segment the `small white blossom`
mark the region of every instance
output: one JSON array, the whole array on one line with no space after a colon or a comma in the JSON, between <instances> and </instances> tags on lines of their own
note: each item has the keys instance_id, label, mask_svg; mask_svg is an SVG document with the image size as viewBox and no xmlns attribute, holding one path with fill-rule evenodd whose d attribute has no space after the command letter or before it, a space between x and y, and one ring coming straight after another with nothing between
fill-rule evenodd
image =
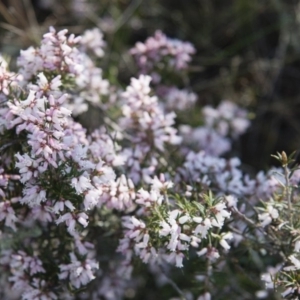
<instances>
[{"instance_id":1,"label":"small white blossom","mask_svg":"<svg viewBox=\"0 0 300 300\"><path fill-rule=\"evenodd\" d=\"M271 205L268 205L266 211L267 209L267 212L259 215L258 217L261 222L260 226L264 227L268 225L272 222L273 219L277 219L279 216L278 210Z\"/></svg>"}]
</instances>

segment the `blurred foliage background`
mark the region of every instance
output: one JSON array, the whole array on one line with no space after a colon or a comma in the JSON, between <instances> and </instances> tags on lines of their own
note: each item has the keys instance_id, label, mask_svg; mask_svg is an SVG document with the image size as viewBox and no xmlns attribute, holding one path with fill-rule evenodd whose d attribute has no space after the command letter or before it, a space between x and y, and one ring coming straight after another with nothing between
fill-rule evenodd
<instances>
[{"instance_id":1,"label":"blurred foliage background","mask_svg":"<svg viewBox=\"0 0 300 300\"><path fill-rule=\"evenodd\" d=\"M127 84L130 77L136 75L136 68L127 51L138 41L143 41L159 28L170 37L189 41L195 45L197 52L190 68L189 84L198 95L198 109L192 116L196 124L202 106L207 104L216 105L222 100L228 99L248 109L252 118L252 126L235 147L247 169L254 171L264 169L272 163L270 154L284 150L289 153L300 148L300 1L292 0L166 0L39 0L1 0L0 5L0 51L11 58L11 67L14 68L14 60L20 50L39 43L40 38L50 25L58 29L68 28L70 32L80 34L87 28L98 27L104 32L107 43L107 56L99 62L107 79L116 84Z\"/></svg>"}]
</instances>

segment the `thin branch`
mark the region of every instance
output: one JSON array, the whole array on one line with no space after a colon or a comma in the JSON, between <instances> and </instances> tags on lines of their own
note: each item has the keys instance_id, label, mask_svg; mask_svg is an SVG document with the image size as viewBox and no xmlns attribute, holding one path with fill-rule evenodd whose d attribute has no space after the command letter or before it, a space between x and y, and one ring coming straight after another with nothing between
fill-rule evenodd
<instances>
[{"instance_id":1,"label":"thin branch","mask_svg":"<svg viewBox=\"0 0 300 300\"><path fill-rule=\"evenodd\" d=\"M15 23L15 19L14 18L11 14L7 7L0 1L0 13L3 17L8 23L13 24Z\"/></svg>"},{"instance_id":2,"label":"thin branch","mask_svg":"<svg viewBox=\"0 0 300 300\"><path fill-rule=\"evenodd\" d=\"M247 223L250 225L254 226L255 227L259 227L258 225L253 222L255 221L253 221L247 217L247 216L242 213L237 209L234 207L232 207L232 211L236 214Z\"/></svg>"},{"instance_id":3,"label":"thin branch","mask_svg":"<svg viewBox=\"0 0 300 300\"><path fill-rule=\"evenodd\" d=\"M141 4L144 1L142 0L135 0L137 1L132 1L130 4L119 19L116 21L116 25L114 29L115 29L115 33L131 18L135 11Z\"/></svg>"},{"instance_id":4,"label":"thin branch","mask_svg":"<svg viewBox=\"0 0 300 300\"><path fill-rule=\"evenodd\" d=\"M166 278L168 282L174 289L174 291L175 289L180 296L181 296L182 300L186 300L186 299L183 292L182 291L174 281L170 278L168 276L165 271L161 265L159 265L159 268Z\"/></svg>"}]
</instances>

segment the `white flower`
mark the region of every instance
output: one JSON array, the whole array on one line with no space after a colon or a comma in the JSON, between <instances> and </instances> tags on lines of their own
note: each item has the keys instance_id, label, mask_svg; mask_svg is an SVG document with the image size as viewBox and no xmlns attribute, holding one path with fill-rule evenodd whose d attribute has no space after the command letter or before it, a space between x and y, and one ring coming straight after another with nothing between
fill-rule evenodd
<instances>
[{"instance_id":1,"label":"white flower","mask_svg":"<svg viewBox=\"0 0 300 300\"><path fill-rule=\"evenodd\" d=\"M182 264L184 256L183 253L179 252L180 253L177 253L175 257L176 263L176 267L182 268L183 266L183 262Z\"/></svg>"},{"instance_id":2,"label":"white flower","mask_svg":"<svg viewBox=\"0 0 300 300\"><path fill-rule=\"evenodd\" d=\"M149 234L144 234L143 239L144 240L140 243L136 244L136 247L141 248L146 248L148 245L149 239L149 237L150 239Z\"/></svg>"},{"instance_id":3,"label":"white flower","mask_svg":"<svg viewBox=\"0 0 300 300\"><path fill-rule=\"evenodd\" d=\"M55 214L57 214L61 211L63 211L65 206L71 211L72 211L76 208L75 207L69 200L59 200L61 201L57 201L54 205L52 209Z\"/></svg>"},{"instance_id":4,"label":"white flower","mask_svg":"<svg viewBox=\"0 0 300 300\"><path fill-rule=\"evenodd\" d=\"M90 259L85 259L87 260L80 262L82 261L77 260L77 258L74 253L70 254L71 259L71 263L66 265L67 264L63 264L59 266L60 270L59 278L61 279L65 279L69 277L71 284L78 289L79 288L84 285L85 285L95 278L95 276L92 271L94 269L98 269L99 267L98 263Z\"/></svg>"},{"instance_id":5,"label":"white flower","mask_svg":"<svg viewBox=\"0 0 300 300\"><path fill-rule=\"evenodd\" d=\"M256 292L255 293L256 298L261 299L267 298L268 295L268 291L264 290L260 290Z\"/></svg>"},{"instance_id":6,"label":"white flower","mask_svg":"<svg viewBox=\"0 0 300 300\"><path fill-rule=\"evenodd\" d=\"M273 280L278 272L281 270L282 266L282 265L278 264L280 265L278 265L274 267L269 267L267 268L267 272L262 274L261 278L265 283L265 287L268 289L272 289L274 288L274 284Z\"/></svg>"},{"instance_id":7,"label":"white flower","mask_svg":"<svg viewBox=\"0 0 300 300\"><path fill-rule=\"evenodd\" d=\"M231 232L226 233L224 236L223 234L221 241L220 239L220 244L225 250L229 250L230 248L229 244L227 243L226 239L229 240L233 238L233 236Z\"/></svg>"},{"instance_id":8,"label":"white flower","mask_svg":"<svg viewBox=\"0 0 300 300\"><path fill-rule=\"evenodd\" d=\"M293 266L285 267L284 270L289 271L299 270L300 268L300 262L294 255L290 255L292 256L289 256L290 261L293 263Z\"/></svg>"},{"instance_id":9,"label":"white flower","mask_svg":"<svg viewBox=\"0 0 300 300\"><path fill-rule=\"evenodd\" d=\"M209 292L206 292L206 293L198 297L197 300L211 300L211 296Z\"/></svg>"},{"instance_id":10,"label":"white flower","mask_svg":"<svg viewBox=\"0 0 300 300\"><path fill-rule=\"evenodd\" d=\"M15 212L13 208L11 206L11 202L9 201L2 201L4 202L0 202L0 221L3 221L5 218L5 226L7 226L11 228L15 231L17 230L15 224L18 220L15 214Z\"/></svg>"},{"instance_id":11,"label":"white flower","mask_svg":"<svg viewBox=\"0 0 300 300\"><path fill-rule=\"evenodd\" d=\"M160 225L162 228L161 230L160 228L159 234L162 236L166 236L170 234L172 230L171 226L165 221L162 221L161 220Z\"/></svg>"},{"instance_id":12,"label":"white flower","mask_svg":"<svg viewBox=\"0 0 300 300\"><path fill-rule=\"evenodd\" d=\"M91 49L97 57L102 57L104 56L104 52L103 48L104 48L106 44L104 40L103 39L103 35L101 31L97 28L93 28L95 29L87 30L85 31L81 38L80 42L83 46L83 48Z\"/></svg>"},{"instance_id":13,"label":"white flower","mask_svg":"<svg viewBox=\"0 0 300 300\"><path fill-rule=\"evenodd\" d=\"M296 252L300 252L300 240L298 240L295 242L294 251Z\"/></svg>"},{"instance_id":14,"label":"white flower","mask_svg":"<svg viewBox=\"0 0 300 300\"><path fill-rule=\"evenodd\" d=\"M206 254L208 250L207 248L204 248L199 251L197 253L198 256L202 256Z\"/></svg>"},{"instance_id":15,"label":"white flower","mask_svg":"<svg viewBox=\"0 0 300 300\"><path fill-rule=\"evenodd\" d=\"M101 195L101 191L99 190L89 190L86 194L84 200L84 204L85 210L89 210L95 207L98 203L99 199Z\"/></svg>"},{"instance_id":16,"label":"white flower","mask_svg":"<svg viewBox=\"0 0 300 300\"><path fill-rule=\"evenodd\" d=\"M176 231L175 233L172 233L171 238L168 245L167 246L168 249L172 251L175 251L177 247L179 240L178 241L179 237L179 235Z\"/></svg>"},{"instance_id":17,"label":"white flower","mask_svg":"<svg viewBox=\"0 0 300 300\"><path fill-rule=\"evenodd\" d=\"M90 183L90 179L82 175L82 176L79 177L79 179L75 178L74 177L71 182L72 188L73 186L78 194L79 194L83 192L88 189L91 189L92 187L92 185Z\"/></svg>"},{"instance_id":18,"label":"white flower","mask_svg":"<svg viewBox=\"0 0 300 300\"><path fill-rule=\"evenodd\" d=\"M189 215L183 215L185 216L181 216L178 220L178 221L180 224L184 224L191 219Z\"/></svg>"},{"instance_id":19,"label":"white flower","mask_svg":"<svg viewBox=\"0 0 300 300\"><path fill-rule=\"evenodd\" d=\"M281 296L285 298L287 295L288 297L288 295L293 293L293 287L288 287L282 294L281 292Z\"/></svg>"},{"instance_id":20,"label":"white flower","mask_svg":"<svg viewBox=\"0 0 300 300\"><path fill-rule=\"evenodd\" d=\"M161 192L165 192L168 189L172 188L174 184L172 181L166 181L165 178L164 174L160 174L160 178L159 178L156 176L152 179L151 184L152 185L151 188L152 189L155 191Z\"/></svg>"},{"instance_id":21,"label":"white flower","mask_svg":"<svg viewBox=\"0 0 300 300\"><path fill-rule=\"evenodd\" d=\"M84 227L86 227L88 224L88 217L85 213L81 212L83 213L79 213L77 217L78 222Z\"/></svg>"},{"instance_id":22,"label":"white flower","mask_svg":"<svg viewBox=\"0 0 300 300\"><path fill-rule=\"evenodd\" d=\"M238 200L237 199L236 197L232 195L229 195L225 197L226 203L227 201L227 206L228 208L232 207L236 207L237 205Z\"/></svg>"},{"instance_id":23,"label":"white flower","mask_svg":"<svg viewBox=\"0 0 300 300\"><path fill-rule=\"evenodd\" d=\"M180 232L179 237L180 240L190 242L191 239L192 238L187 235L182 233L181 233Z\"/></svg>"},{"instance_id":24,"label":"white flower","mask_svg":"<svg viewBox=\"0 0 300 300\"><path fill-rule=\"evenodd\" d=\"M212 221L211 223L210 219L206 218L205 220L198 225L197 226L194 231L194 234L197 235L200 233L202 238L205 238L207 235L208 231L212 226ZM198 221L202 218L198 219L196 220ZM194 219L195 221L195 218Z\"/></svg>"},{"instance_id":25,"label":"white flower","mask_svg":"<svg viewBox=\"0 0 300 300\"><path fill-rule=\"evenodd\" d=\"M211 223L213 226L221 228L223 226L225 218L229 218L231 214L231 213L226 210L226 206L224 202L219 202L214 208L217 212L214 216L211 221Z\"/></svg>"},{"instance_id":26,"label":"white flower","mask_svg":"<svg viewBox=\"0 0 300 300\"><path fill-rule=\"evenodd\" d=\"M272 222L273 219L277 219L279 216L278 210L271 205L268 205L267 208L267 212L262 214L259 214L258 217L261 222L260 226L264 227L268 225Z\"/></svg>"}]
</instances>

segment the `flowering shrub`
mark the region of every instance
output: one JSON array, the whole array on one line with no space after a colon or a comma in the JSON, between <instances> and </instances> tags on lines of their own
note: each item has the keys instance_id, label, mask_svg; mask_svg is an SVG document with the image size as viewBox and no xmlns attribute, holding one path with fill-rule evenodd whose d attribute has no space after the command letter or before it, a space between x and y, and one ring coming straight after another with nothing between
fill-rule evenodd
<instances>
[{"instance_id":1,"label":"flowering shrub","mask_svg":"<svg viewBox=\"0 0 300 300\"><path fill-rule=\"evenodd\" d=\"M168 38L161 32L134 47L131 51L140 73L126 88L112 85L102 77L102 70L93 63L92 57L105 57L105 44L102 33L97 29L87 31L81 36L67 35L67 30L57 31L52 28L43 38L39 47L21 51L17 73L9 72L7 62L1 57L0 72L1 101L0 116L1 135L0 144L1 165L0 172L0 233L1 299L113 299L134 298L145 285L145 279L152 274L153 284L164 290L164 297L186 299L242 299L265 298L279 290L283 298L297 299L300 294L299 281L300 257L298 194L299 170L289 167L291 160L284 152L276 156L283 168L251 176L243 171L238 157L226 158L220 156L229 152L233 141L246 131L250 124L246 110L228 101L224 101L216 108L207 106L202 109L202 125L197 127L177 122L175 112L196 109L196 95L186 87L179 90L170 80L172 76L180 80L182 74L188 72L188 65L195 50L191 44ZM78 121L78 116L89 110L99 110L100 127L92 131L84 128ZM256 278L252 292L240 282L245 278L251 279L261 273L267 289L263 291L263 282ZM178 267L189 276L182 286ZM275 263L272 269L268 263Z\"/></svg>"}]
</instances>

